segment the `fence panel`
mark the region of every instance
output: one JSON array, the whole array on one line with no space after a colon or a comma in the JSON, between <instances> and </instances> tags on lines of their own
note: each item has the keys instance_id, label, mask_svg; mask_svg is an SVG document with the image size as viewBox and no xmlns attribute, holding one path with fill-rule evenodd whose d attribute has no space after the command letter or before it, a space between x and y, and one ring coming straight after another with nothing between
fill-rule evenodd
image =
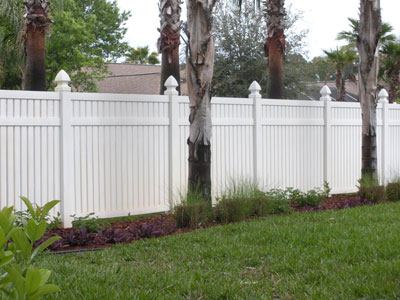
<instances>
[{"instance_id":1,"label":"fence panel","mask_svg":"<svg viewBox=\"0 0 400 300\"><path fill-rule=\"evenodd\" d=\"M14 91L0 91L0 206L14 206L16 210L26 209L18 196L25 196L41 206L51 199L60 199L60 150L59 146L60 136L60 102L58 93L53 93ZM51 213L57 213L58 207Z\"/></svg>"},{"instance_id":2,"label":"fence panel","mask_svg":"<svg viewBox=\"0 0 400 300\"><path fill-rule=\"evenodd\" d=\"M17 209L25 209L17 196L24 195L40 205L54 199L61 199L63 204L51 213L61 212L65 225L71 224L70 214L81 216L92 212L101 217L107 217L164 211L186 191L188 166L187 138L189 134L189 99L171 92L165 96L151 95L127 95L72 93L65 90L57 92L0 91L0 206L13 205ZM258 85L254 85L249 99L212 98L212 187L214 196L218 196L231 182L256 181L262 189L293 187L305 190L322 186L324 180L328 180L333 192L339 193L355 191L361 168L361 112L359 103L330 102L328 97L323 101L276 100L261 99ZM398 151L400 144L400 106L380 101L377 110L377 134L378 170L381 178L391 179L400 175L400 162Z\"/></svg>"}]
</instances>

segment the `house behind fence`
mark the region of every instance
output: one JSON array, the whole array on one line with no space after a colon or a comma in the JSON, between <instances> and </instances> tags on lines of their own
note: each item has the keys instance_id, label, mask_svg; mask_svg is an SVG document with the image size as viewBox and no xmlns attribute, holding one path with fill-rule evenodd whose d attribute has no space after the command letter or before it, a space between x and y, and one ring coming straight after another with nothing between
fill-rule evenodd
<instances>
[{"instance_id":1,"label":"house behind fence","mask_svg":"<svg viewBox=\"0 0 400 300\"><path fill-rule=\"evenodd\" d=\"M0 91L0 206L13 206L17 209L25 209L17 196L24 195L40 205L54 199L62 199L60 210L65 226L71 225L71 214L82 216L92 212L101 217L148 213L168 210L170 203L178 200L178 194L185 192L187 179L187 138L189 134L189 101L187 96L178 96L176 90L177 82L172 78L166 81L167 90L165 95L142 95L73 93L68 86L69 76L62 70L56 79L58 85L55 92ZM333 193L355 192L361 168L361 111L359 103L331 102L327 86L322 89L321 101L278 100L261 99L259 85L255 81L250 87L250 98L212 98L213 135L212 140L212 178L214 195L218 195L230 181L250 180L257 182L262 189L293 187L305 190L322 186L324 181L329 182ZM389 179L400 174L400 158L397 154L400 144L400 105L388 104L386 91L381 91L378 107L378 159L380 180Z\"/></svg>"}]
</instances>

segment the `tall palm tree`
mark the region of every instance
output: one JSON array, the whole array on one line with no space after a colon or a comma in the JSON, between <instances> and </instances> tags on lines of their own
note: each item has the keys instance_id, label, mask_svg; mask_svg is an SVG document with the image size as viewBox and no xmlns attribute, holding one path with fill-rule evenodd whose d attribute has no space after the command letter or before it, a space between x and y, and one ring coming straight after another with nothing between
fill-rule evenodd
<instances>
[{"instance_id":1,"label":"tall palm tree","mask_svg":"<svg viewBox=\"0 0 400 300\"><path fill-rule=\"evenodd\" d=\"M158 52L162 54L161 67L160 94L163 94L165 81L166 81L168 77L172 75L178 82L178 90L180 94L180 80L179 57L180 31L182 22L180 19L181 9L180 4L182 4L181 0L160 0L159 6L160 16L160 37L158 40Z\"/></svg>"},{"instance_id":2,"label":"tall palm tree","mask_svg":"<svg viewBox=\"0 0 400 300\"><path fill-rule=\"evenodd\" d=\"M381 35L381 31L382 25L380 7L380 0L360 0L360 17L357 40L357 47L360 58L359 69L359 96L362 114L362 170L361 168L362 177L368 177L377 179L377 154L376 131L377 118L376 115L376 106L377 78L379 70L379 42Z\"/></svg>"},{"instance_id":3,"label":"tall palm tree","mask_svg":"<svg viewBox=\"0 0 400 300\"><path fill-rule=\"evenodd\" d=\"M214 56L214 38L212 35L212 13L217 0L187 0L187 26L186 33L188 38L187 53L187 83L190 102L190 135L188 139L189 153L189 183L189 190L199 189L202 193L205 200L211 204L211 144L210 146L212 128L211 119L211 83L213 74Z\"/></svg>"},{"instance_id":4,"label":"tall palm tree","mask_svg":"<svg viewBox=\"0 0 400 300\"><path fill-rule=\"evenodd\" d=\"M400 98L399 82L400 70L400 43L389 43L385 45L384 44L382 52L383 57L382 62L383 62L382 66L383 68L382 72L388 80L390 84L389 97L389 102L392 103L397 99Z\"/></svg>"},{"instance_id":5,"label":"tall palm tree","mask_svg":"<svg viewBox=\"0 0 400 300\"><path fill-rule=\"evenodd\" d=\"M352 65L358 58L354 50L344 47L339 49L328 51L323 50L327 56L328 60L335 66L336 70L336 77L337 99L339 101L344 101L346 92L345 87L345 79L343 75L343 69L348 66Z\"/></svg>"},{"instance_id":6,"label":"tall palm tree","mask_svg":"<svg viewBox=\"0 0 400 300\"><path fill-rule=\"evenodd\" d=\"M49 0L27 0L25 3L26 13L25 17L26 21L26 62L24 78L24 90L35 90L42 91L46 89L46 79L45 56L46 32L52 22L49 15L50 4Z\"/></svg>"},{"instance_id":7,"label":"tall palm tree","mask_svg":"<svg viewBox=\"0 0 400 300\"><path fill-rule=\"evenodd\" d=\"M155 52L150 53L149 46L144 46L146 47L131 48L128 53L125 54L126 58L126 62L138 64L158 64L159 62L158 58L158 54Z\"/></svg>"},{"instance_id":8,"label":"tall palm tree","mask_svg":"<svg viewBox=\"0 0 400 300\"><path fill-rule=\"evenodd\" d=\"M263 0L264 10L267 26L267 38L265 46L265 53L268 58L269 72L269 98L277 99L281 99L283 94L283 85L282 81L283 77L283 62L285 54L285 50L286 44L284 31L286 14L284 6L284 0Z\"/></svg>"}]
</instances>

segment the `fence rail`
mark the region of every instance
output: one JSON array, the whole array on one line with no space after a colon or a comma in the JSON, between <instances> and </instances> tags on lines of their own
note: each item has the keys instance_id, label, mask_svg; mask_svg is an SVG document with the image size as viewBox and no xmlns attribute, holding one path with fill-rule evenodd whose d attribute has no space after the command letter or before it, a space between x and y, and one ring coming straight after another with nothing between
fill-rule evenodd
<instances>
[{"instance_id":1,"label":"fence rail","mask_svg":"<svg viewBox=\"0 0 400 300\"><path fill-rule=\"evenodd\" d=\"M133 95L72 93L67 85L69 78L65 73L58 77L57 92L0 91L0 206L13 205L18 209L24 208L17 196L24 195L41 205L53 199L62 199L61 206L52 212L60 211L65 226L71 225L71 215L80 216L92 212L101 217L110 217L131 214L139 214L168 210L170 203L176 201L180 192L185 192L187 177L187 149L186 140L189 134L189 101L187 97L177 96L175 80L166 81L167 90L165 95ZM361 109L358 103L330 102L329 89L323 88L321 101L277 100L261 99L259 84L253 83L250 87L249 99L223 98L213 98L212 103L213 134L212 139L212 179L214 196L221 192L231 180L254 180L264 189L290 186L306 190L320 186L327 180L335 193L355 191L361 168ZM380 179L385 180L400 174L400 159L397 151L400 145L400 105L388 104L387 94L381 93L380 102L377 107L378 123L378 158Z\"/></svg>"}]
</instances>

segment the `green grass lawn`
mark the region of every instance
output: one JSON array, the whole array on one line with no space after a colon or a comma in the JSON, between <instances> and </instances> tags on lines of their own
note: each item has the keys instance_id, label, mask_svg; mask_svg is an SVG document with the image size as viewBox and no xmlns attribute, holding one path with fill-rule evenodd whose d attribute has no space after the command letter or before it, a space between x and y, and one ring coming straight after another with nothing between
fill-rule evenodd
<instances>
[{"instance_id":1,"label":"green grass lawn","mask_svg":"<svg viewBox=\"0 0 400 300\"><path fill-rule=\"evenodd\" d=\"M396 299L400 297L400 203L316 213L297 213L287 216L276 216L223 226L218 226L190 233L137 242L127 245L119 245L103 251L64 255L45 254L40 257L37 263L53 271L52 281L60 286L63 291L50 299Z\"/></svg>"}]
</instances>

